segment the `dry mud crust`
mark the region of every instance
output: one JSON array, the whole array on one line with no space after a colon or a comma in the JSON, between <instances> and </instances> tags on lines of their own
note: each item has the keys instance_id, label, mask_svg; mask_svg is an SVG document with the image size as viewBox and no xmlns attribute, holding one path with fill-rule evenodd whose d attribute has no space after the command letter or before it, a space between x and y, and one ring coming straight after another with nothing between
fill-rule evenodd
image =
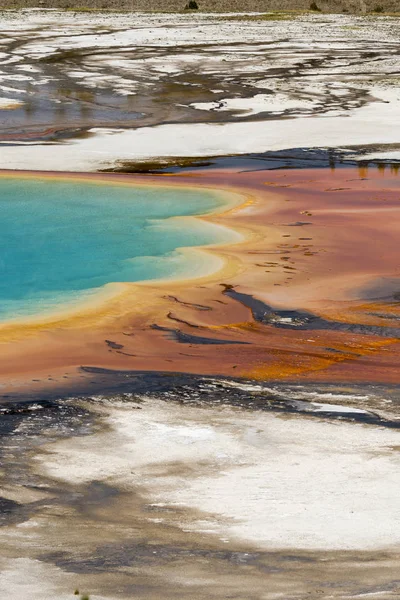
<instances>
[{"instance_id":1,"label":"dry mud crust","mask_svg":"<svg viewBox=\"0 0 400 600\"><path fill-rule=\"evenodd\" d=\"M192 600L238 598L249 600L295 600L326 597L337 600L367 596L372 599L389 600L398 594L398 433L393 429L361 423L335 422L299 415L276 415L265 412L244 411L239 407L189 405L130 395L31 404L3 414L0 422L9 426L0 436L0 453L2 464L2 506L6 518L0 530L0 597L15 600L71 599L76 589L96 600ZM250 393L249 385L238 383L239 387L225 386L225 394ZM210 395L219 389L209 381Z\"/></svg>"}]
</instances>

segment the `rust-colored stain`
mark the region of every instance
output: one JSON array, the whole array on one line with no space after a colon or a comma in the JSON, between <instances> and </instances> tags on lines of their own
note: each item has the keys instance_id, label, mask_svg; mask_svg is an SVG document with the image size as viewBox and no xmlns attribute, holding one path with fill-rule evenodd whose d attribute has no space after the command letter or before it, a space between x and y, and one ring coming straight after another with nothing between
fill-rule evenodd
<instances>
[{"instance_id":1,"label":"rust-colored stain","mask_svg":"<svg viewBox=\"0 0 400 600\"><path fill-rule=\"evenodd\" d=\"M140 184L208 187L241 194L244 202L223 213L204 218L242 232L243 240L237 244L209 249L224 259L225 265L220 272L195 280L127 285L112 299L78 312L42 323L6 324L0 327L2 354L0 372L5 382L17 387L41 375L56 381L67 370L74 376L77 366L86 365L120 369L170 371L241 376L246 378L356 382L400 383L400 283L399 279L400 183L397 171L361 168L312 169L262 172L238 172L228 169L194 170L187 174L151 175L82 174L79 178ZM256 317L247 305L225 292L231 289L259 301L272 310L305 312L317 320L318 326L301 327L282 319ZM105 344L103 340L112 340L114 345Z\"/></svg>"}]
</instances>

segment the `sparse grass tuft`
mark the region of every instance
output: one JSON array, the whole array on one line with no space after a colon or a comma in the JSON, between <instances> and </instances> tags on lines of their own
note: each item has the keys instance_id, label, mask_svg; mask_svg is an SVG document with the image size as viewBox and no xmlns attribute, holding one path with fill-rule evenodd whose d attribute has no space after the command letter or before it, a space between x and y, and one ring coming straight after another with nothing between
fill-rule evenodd
<instances>
[{"instance_id":1,"label":"sparse grass tuft","mask_svg":"<svg viewBox=\"0 0 400 600\"><path fill-rule=\"evenodd\" d=\"M315 0L313 0L310 5L310 10L318 12L321 12L321 10L316 3Z\"/></svg>"}]
</instances>

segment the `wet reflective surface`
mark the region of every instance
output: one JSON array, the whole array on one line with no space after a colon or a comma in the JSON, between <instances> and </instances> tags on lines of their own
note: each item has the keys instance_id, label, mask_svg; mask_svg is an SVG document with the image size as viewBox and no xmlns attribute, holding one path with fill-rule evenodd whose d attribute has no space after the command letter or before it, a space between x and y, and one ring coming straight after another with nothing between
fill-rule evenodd
<instances>
[{"instance_id":1,"label":"wet reflective surface","mask_svg":"<svg viewBox=\"0 0 400 600\"><path fill-rule=\"evenodd\" d=\"M226 266L205 280L136 287L98 307L57 320L1 327L0 448L0 596L12 600L78 599L105 600L220 600L391 599L399 597L400 514L399 509L400 288L398 275L399 143L394 125L398 117L399 23L398 18L309 15L279 19L209 15L175 15L89 14L30 11L1 14L0 67L1 167L70 170L104 170L97 182L192 185L242 194L242 207L211 219L243 232L246 242L219 250Z\"/></svg>"},{"instance_id":2,"label":"wet reflective surface","mask_svg":"<svg viewBox=\"0 0 400 600\"><path fill-rule=\"evenodd\" d=\"M2 17L0 93L3 98L22 102L21 108L1 111L2 139L50 139L64 135L74 135L93 126L132 127L168 123L258 120L344 114L371 103L394 99L400 49L398 45L398 20L389 18L355 17L342 15L304 16L287 15L285 20L260 20L214 15L167 15L50 13L26 11L22 24L17 12L5 12Z\"/></svg>"}]
</instances>

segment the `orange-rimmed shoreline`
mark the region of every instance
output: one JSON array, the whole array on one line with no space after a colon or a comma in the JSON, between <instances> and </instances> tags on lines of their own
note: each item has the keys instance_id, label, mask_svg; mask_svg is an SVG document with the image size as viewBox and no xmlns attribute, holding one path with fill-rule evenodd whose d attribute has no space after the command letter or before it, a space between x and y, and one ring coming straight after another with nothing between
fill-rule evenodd
<instances>
[{"instance_id":1,"label":"orange-rimmed shoreline","mask_svg":"<svg viewBox=\"0 0 400 600\"><path fill-rule=\"evenodd\" d=\"M197 246L179 249L183 253L201 253L215 259L213 266L204 273L188 277L184 276L171 277L166 279L149 280L130 283L111 282L100 289L88 300L82 300L77 307L63 307L46 315L34 315L24 318L7 321L0 324L0 342L5 340L10 333L15 338L21 330L24 334L44 328L60 326L64 327L82 325L86 319L91 326L103 316L113 312L113 306L125 296L130 295L132 287L141 286L185 285L194 280L200 283L208 280L223 269L228 274L233 273L232 264L228 267L226 259L221 257L225 254L225 248L243 241L251 232L239 227L234 230L221 223L221 219L234 211L250 204L254 200L249 195L223 187L195 185L190 181L176 179L166 182L162 178L119 174L85 173L18 171L9 171L1 170L0 178L47 179L53 181L72 181L131 187L170 188L190 189L198 191L200 189L214 192L224 199L223 206L216 208L210 213L192 216L172 217L184 224L187 219L209 222L232 233L232 242L218 242L204 246Z\"/></svg>"},{"instance_id":2,"label":"orange-rimmed shoreline","mask_svg":"<svg viewBox=\"0 0 400 600\"><path fill-rule=\"evenodd\" d=\"M398 184L393 176L382 181L376 173L366 181L352 168L333 173L325 170L298 170L239 173L228 170L194 171L184 175L139 176L106 174L61 174L61 177L133 184L199 187L238 193L251 200L219 214L201 217L244 234L245 239L237 244L206 249L225 260L225 267L200 279L126 284L130 289L106 302L103 308L71 318L24 329L23 336L1 329L5 360L0 368L5 385L16 388L34 378L47 378L43 385L54 386L65 371L72 378L81 364L114 369L174 371L261 378L308 379L330 381L362 381L367 370L373 381L397 382L399 378L393 362L399 355L397 337L346 333L328 330L315 332L282 329L255 323L250 310L222 294L222 284L230 284L273 305L310 310L319 315L346 323L366 323L372 326L395 327L398 309L391 307L392 319L375 315L387 311L387 300L362 299L360 290L380 277L396 277L394 242L398 227L393 217L398 208ZM174 341L168 331L178 330L187 334L220 339L230 343L222 347ZM377 231L377 245L381 240L388 246L383 260L375 261L373 251L365 245L372 228ZM55 174L2 171L1 176L51 177ZM107 340L122 347L118 350L107 344ZM206 306L207 310L196 309L196 305Z\"/></svg>"}]
</instances>

